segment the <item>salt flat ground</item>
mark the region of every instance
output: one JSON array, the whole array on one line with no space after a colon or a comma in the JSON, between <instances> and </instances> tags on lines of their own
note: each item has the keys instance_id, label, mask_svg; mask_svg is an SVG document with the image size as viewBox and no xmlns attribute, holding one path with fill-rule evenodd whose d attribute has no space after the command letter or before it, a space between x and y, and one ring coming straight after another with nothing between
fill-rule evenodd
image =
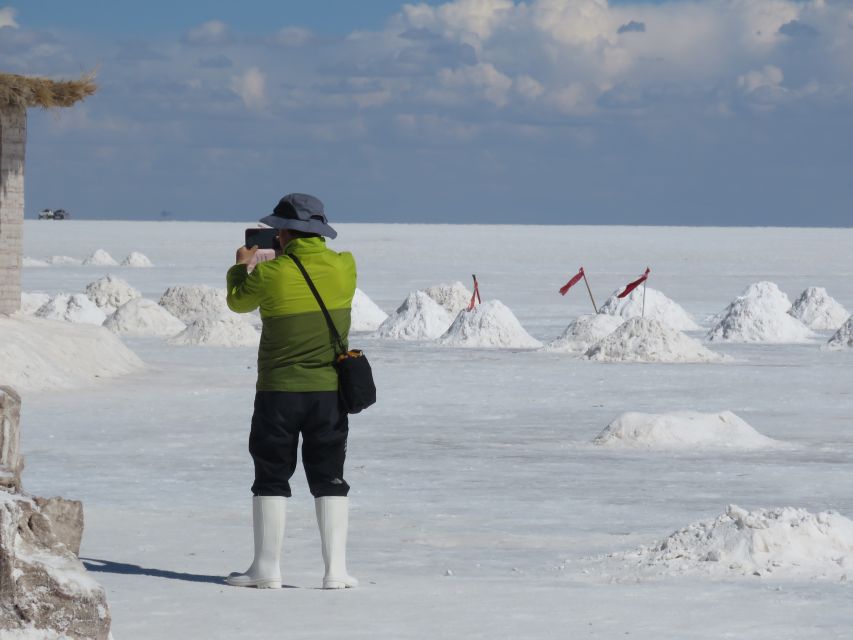
<instances>
[{"instance_id":1,"label":"salt flat ground","mask_svg":"<svg viewBox=\"0 0 853 640\"><path fill-rule=\"evenodd\" d=\"M322 563L311 498L300 470L294 478L282 564L288 590L242 590L222 585L220 576L246 567L251 559L250 492L252 470L246 447L255 373L253 349L170 347L158 339L126 340L149 366L138 374L80 391L24 394L25 488L36 494L83 499L87 523L81 554L108 592L115 638L615 638L853 638L851 583L736 576L721 580L687 577L640 579L629 571L589 571L595 557L652 543L694 520L718 516L730 502L748 508L791 506L853 514L853 352L820 352L818 345L712 346L738 361L712 365L598 364L549 353L451 349L354 336L351 343L367 350L375 370L381 401L351 422L347 478L352 486L349 566L363 587L345 592L319 591ZM795 298L806 286L820 285L853 310L853 230L365 225L341 225L334 249L354 251L359 265L359 286L388 312L413 289L478 274L484 299L498 298L510 307L533 336L545 342L558 336L571 318L590 308L582 288L562 298L556 290L583 264L600 301L650 265L651 284L681 304L703 325L751 282L767 278ZM147 254L156 266L151 269L58 266L24 269L25 291L76 292L107 272L120 275L154 300L171 284L222 284L245 225L237 223L31 222L25 224L25 254L36 259L61 254L82 258L101 247L120 260L133 249ZM796 449L746 453L613 451L588 442L624 411L664 412L683 409L706 411L732 410L767 436L796 443Z\"/></svg>"}]
</instances>

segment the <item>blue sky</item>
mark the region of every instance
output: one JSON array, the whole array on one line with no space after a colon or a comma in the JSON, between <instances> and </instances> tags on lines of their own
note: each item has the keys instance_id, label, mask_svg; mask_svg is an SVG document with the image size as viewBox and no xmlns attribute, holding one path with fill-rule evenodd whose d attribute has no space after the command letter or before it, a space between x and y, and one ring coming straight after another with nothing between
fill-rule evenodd
<instances>
[{"instance_id":1,"label":"blue sky","mask_svg":"<svg viewBox=\"0 0 853 640\"><path fill-rule=\"evenodd\" d=\"M0 0L0 69L13 72L68 78L96 68L101 91L85 103L61 112L31 111L27 165L27 212L30 217L43 207L65 207L80 217L158 219L165 210L175 218L238 220L261 216L287 191L306 191L322 198L333 221L850 226L853 214L853 2L765 0L641 1L569 0L459 0L412 4L387 0L235 3L222 0L132 3L46 0L4 3Z\"/></svg>"}]
</instances>

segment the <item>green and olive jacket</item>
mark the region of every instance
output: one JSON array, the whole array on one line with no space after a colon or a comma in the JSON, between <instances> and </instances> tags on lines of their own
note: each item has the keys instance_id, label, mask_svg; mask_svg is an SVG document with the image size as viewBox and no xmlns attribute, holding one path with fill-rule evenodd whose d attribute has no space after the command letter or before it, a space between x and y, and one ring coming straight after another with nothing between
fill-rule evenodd
<instances>
[{"instance_id":1,"label":"green and olive jacket","mask_svg":"<svg viewBox=\"0 0 853 640\"><path fill-rule=\"evenodd\" d=\"M335 391L339 388L337 374L332 364L335 357L331 334L320 308L297 266L288 256L293 253L300 259L319 292L346 347L351 320L351 307L356 285L356 266L352 253L346 252L338 253L327 248L323 238L299 238L288 242L282 256L270 261L260 262L250 274L246 265L234 265L227 273L227 303L232 312L247 313L259 308L263 324L258 356L257 391Z\"/></svg>"}]
</instances>

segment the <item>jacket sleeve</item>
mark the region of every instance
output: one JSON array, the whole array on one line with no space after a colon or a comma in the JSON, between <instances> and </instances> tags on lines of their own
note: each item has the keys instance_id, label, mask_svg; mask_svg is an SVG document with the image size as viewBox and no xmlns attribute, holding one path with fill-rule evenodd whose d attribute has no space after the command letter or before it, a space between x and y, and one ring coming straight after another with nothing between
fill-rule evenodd
<instances>
[{"instance_id":1,"label":"jacket sleeve","mask_svg":"<svg viewBox=\"0 0 853 640\"><path fill-rule=\"evenodd\" d=\"M227 286L227 306L236 313L248 313L258 308L261 302L263 290L262 270L255 268L250 274L245 264L236 264L229 269L226 276Z\"/></svg>"}]
</instances>

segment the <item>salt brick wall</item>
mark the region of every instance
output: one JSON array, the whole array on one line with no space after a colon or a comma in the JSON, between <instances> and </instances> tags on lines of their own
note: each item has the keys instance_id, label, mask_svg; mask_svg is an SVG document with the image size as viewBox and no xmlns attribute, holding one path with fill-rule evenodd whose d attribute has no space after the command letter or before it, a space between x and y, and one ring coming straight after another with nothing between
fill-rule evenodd
<instances>
[{"instance_id":1,"label":"salt brick wall","mask_svg":"<svg viewBox=\"0 0 853 640\"><path fill-rule=\"evenodd\" d=\"M0 314L10 314L20 309L21 295L21 273L24 206L24 165L26 134L26 109L17 107L0 107Z\"/></svg>"}]
</instances>

